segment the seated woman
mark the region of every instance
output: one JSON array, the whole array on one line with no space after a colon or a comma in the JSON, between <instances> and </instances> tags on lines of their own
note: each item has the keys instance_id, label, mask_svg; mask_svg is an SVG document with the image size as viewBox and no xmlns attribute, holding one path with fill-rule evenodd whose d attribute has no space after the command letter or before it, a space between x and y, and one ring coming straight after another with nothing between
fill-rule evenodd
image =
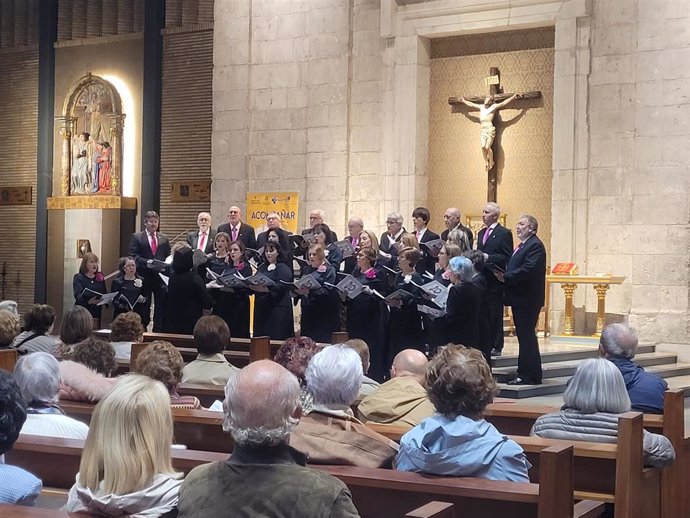
<instances>
[{"instance_id":1,"label":"seated woman","mask_svg":"<svg viewBox=\"0 0 690 518\"><path fill-rule=\"evenodd\" d=\"M60 340L56 337L50 336L53 331L56 314L55 310L52 306L45 304L34 304L30 310L23 317L23 331L13 340L12 347L16 348L22 353L28 353L41 351L56 355Z\"/></svg>"},{"instance_id":2,"label":"seated woman","mask_svg":"<svg viewBox=\"0 0 690 518\"><path fill-rule=\"evenodd\" d=\"M58 362L54 356L44 352L37 352L20 357L14 368L14 378L20 389L24 401L27 405L27 419L20 433L27 434L72 439L85 439L88 432L88 426L83 423L65 415L57 404L60 385L60 370Z\"/></svg>"},{"instance_id":3,"label":"seated woman","mask_svg":"<svg viewBox=\"0 0 690 518\"><path fill-rule=\"evenodd\" d=\"M177 392L177 388L182 378L183 358L177 348L167 341L157 340L147 346L138 356L134 367L134 371L161 382L166 386L170 395L170 405L174 408L184 408L197 409L201 408L200 401L194 396L180 396Z\"/></svg>"},{"instance_id":4,"label":"seated woman","mask_svg":"<svg viewBox=\"0 0 690 518\"><path fill-rule=\"evenodd\" d=\"M0 369L0 458L11 449L18 437L27 416L26 407L21 395L19 388L9 373ZM42 489L42 484L40 480L30 473L21 468L0 462L0 503L7 504L33 506Z\"/></svg>"},{"instance_id":5,"label":"seated woman","mask_svg":"<svg viewBox=\"0 0 690 518\"><path fill-rule=\"evenodd\" d=\"M120 293L113 302L114 306L114 317L127 312L132 311L136 312L142 320L146 318L147 300L144 294L143 279L137 275L136 264L134 257L129 256L127 257L121 257L118 262L118 269L120 273L112 282L111 287L111 293Z\"/></svg>"},{"instance_id":6,"label":"seated woman","mask_svg":"<svg viewBox=\"0 0 690 518\"><path fill-rule=\"evenodd\" d=\"M229 378L238 372L238 368L230 364L224 356L223 351L230 341L230 330L224 320L214 314L201 317L194 328L194 344L199 353L197 359L182 368L182 382L200 384L211 384L225 386Z\"/></svg>"},{"instance_id":7,"label":"seated woman","mask_svg":"<svg viewBox=\"0 0 690 518\"><path fill-rule=\"evenodd\" d=\"M350 405L356 400L363 378L361 360L356 351L347 346L340 344L326 347L313 357L306 370L307 389L314 399L314 405L312 411L301 419L290 439L290 445L308 455L311 464L334 464L367 467L382 467L389 466L397 451L397 445L385 437L369 429L354 417Z\"/></svg>"},{"instance_id":8,"label":"seated woman","mask_svg":"<svg viewBox=\"0 0 690 518\"><path fill-rule=\"evenodd\" d=\"M61 343L58 346L56 356L62 359L71 359L73 352L74 346L92 335L93 327L93 319L90 313L84 308L80 306L74 306L64 315L61 323L60 336Z\"/></svg>"},{"instance_id":9,"label":"seated woman","mask_svg":"<svg viewBox=\"0 0 690 518\"><path fill-rule=\"evenodd\" d=\"M59 363L61 379L59 398L71 400L96 402L101 400L114 386L116 379L110 377L118 367L115 358L115 352L110 343L91 337L75 345L73 360L66 360Z\"/></svg>"},{"instance_id":10,"label":"seated woman","mask_svg":"<svg viewBox=\"0 0 690 518\"><path fill-rule=\"evenodd\" d=\"M8 348L14 341L20 331L20 326L18 316L6 310L0 310L0 348Z\"/></svg>"},{"instance_id":11,"label":"seated woman","mask_svg":"<svg viewBox=\"0 0 690 518\"><path fill-rule=\"evenodd\" d=\"M303 414L308 414L313 409L313 398L306 388L305 371L311 360L322 348L313 340L306 336L299 336L289 338L283 343L274 356L274 361L284 367L298 379L300 386L300 403Z\"/></svg>"},{"instance_id":12,"label":"seated woman","mask_svg":"<svg viewBox=\"0 0 690 518\"><path fill-rule=\"evenodd\" d=\"M79 271L73 278L73 289L75 305L86 308L94 319L100 319L102 310L102 306L98 305L103 294L107 293L104 277L103 273L99 271L99 260L97 256L91 252L87 252L83 256Z\"/></svg>"},{"instance_id":13,"label":"seated woman","mask_svg":"<svg viewBox=\"0 0 690 518\"><path fill-rule=\"evenodd\" d=\"M169 281L165 307L165 313L163 325L164 332L192 335L194 326L205 310L210 310L213 306L213 299L207 291L205 283L193 267L193 250L188 246L182 247L173 254L172 271Z\"/></svg>"},{"instance_id":14,"label":"seated woman","mask_svg":"<svg viewBox=\"0 0 690 518\"><path fill-rule=\"evenodd\" d=\"M173 438L173 423L166 390L162 384L143 376L132 374L122 377L111 392L96 406L91 421L91 428L85 442L76 481L70 490L64 510L71 512L83 512L101 516L174 517L177 513L178 492L182 481L182 474L175 472L172 466L170 449Z\"/></svg>"},{"instance_id":15,"label":"seated woman","mask_svg":"<svg viewBox=\"0 0 690 518\"><path fill-rule=\"evenodd\" d=\"M460 345L449 345L440 349L438 353L428 364L425 380L429 397L438 413L426 419L401 438L399 452L395 460L395 468L399 470L451 476L460 476L529 483L528 470L530 466L521 447L498 431L494 426L483 419L483 413L487 405L493 401L496 386L488 365L480 352Z\"/></svg>"},{"instance_id":16,"label":"seated woman","mask_svg":"<svg viewBox=\"0 0 690 518\"><path fill-rule=\"evenodd\" d=\"M139 314L132 312L118 314L110 325L111 332L110 337L111 345L115 351L115 360L130 360L132 343L143 342L144 328L142 324L142 320Z\"/></svg>"},{"instance_id":17,"label":"seated woman","mask_svg":"<svg viewBox=\"0 0 690 518\"><path fill-rule=\"evenodd\" d=\"M593 358L580 363L564 394L564 404L560 412L543 415L537 419L530 434L548 438L609 443L616 443L617 438L619 414L631 411L631 404L622 374L614 364L604 358ZM654 434L645 430L643 438L644 461L646 466L662 467L671 463L675 458L675 451L669 440L662 435Z\"/></svg>"},{"instance_id":18,"label":"seated woman","mask_svg":"<svg viewBox=\"0 0 690 518\"><path fill-rule=\"evenodd\" d=\"M288 286L280 281L293 282L293 270L284 262L285 252L277 243L269 241L264 247L264 261L259 267L257 272L263 274L275 283L273 287L257 286L251 288L255 292L254 313L254 336L268 336L273 340L283 340L294 335L294 323L291 297Z\"/></svg>"}]
</instances>

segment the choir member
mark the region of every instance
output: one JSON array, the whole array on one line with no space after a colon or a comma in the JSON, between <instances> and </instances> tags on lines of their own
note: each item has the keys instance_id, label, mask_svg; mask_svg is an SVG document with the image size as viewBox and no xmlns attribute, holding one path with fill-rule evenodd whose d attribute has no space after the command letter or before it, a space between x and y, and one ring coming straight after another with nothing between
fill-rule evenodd
<instances>
[{"instance_id":1,"label":"choir member","mask_svg":"<svg viewBox=\"0 0 690 518\"><path fill-rule=\"evenodd\" d=\"M434 280L439 282L445 286L451 286L450 278L449 261L454 257L462 255L462 250L459 246L450 243L446 243L439 252L438 259L438 268L434 273Z\"/></svg>"},{"instance_id":2,"label":"choir member","mask_svg":"<svg viewBox=\"0 0 690 518\"><path fill-rule=\"evenodd\" d=\"M380 249L378 239L374 233L368 230L363 230L359 236L359 247L362 248L370 247L375 251L378 257Z\"/></svg>"},{"instance_id":3,"label":"choir member","mask_svg":"<svg viewBox=\"0 0 690 518\"><path fill-rule=\"evenodd\" d=\"M85 307L94 319L100 319L102 310L102 307L98 305L102 295L106 293L107 291L103 274L99 271L99 260L97 256L91 252L87 252L83 256L79 271L73 278L73 289L75 301L75 305Z\"/></svg>"},{"instance_id":4,"label":"choir member","mask_svg":"<svg viewBox=\"0 0 690 518\"><path fill-rule=\"evenodd\" d=\"M471 283L475 285L479 288L481 295L478 326L478 347L482 352L489 366L491 366L491 359L492 343L489 322L488 289L488 280L485 275L494 275L491 273L485 273L484 267L485 263L485 258L484 253L478 250L472 250L464 254L472 263L473 269Z\"/></svg>"},{"instance_id":5,"label":"choir member","mask_svg":"<svg viewBox=\"0 0 690 518\"><path fill-rule=\"evenodd\" d=\"M120 314L132 311L136 312L141 318L143 322L147 316L145 312L148 307L145 303L146 299L143 295L143 278L137 275L136 261L132 256L120 258L118 262L118 269L120 273L113 281L111 285L111 293L119 292L121 295L113 300L114 308L114 318Z\"/></svg>"},{"instance_id":6,"label":"choir member","mask_svg":"<svg viewBox=\"0 0 690 518\"><path fill-rule=\"evenodd\" d=\"M255 293L253 330L255 336L268 336L273 340L283 340L294 335L294 324L292 306L292 302L289 291L289 286L279 281L291 283L293 279L293 273L290 267L284 262L286 251L281 248L279 244L269 241L264 247L264 261L259 268L257 273L261 273L274 282L276 286L268 287L259 286L251 288Z\"/></svg>"},{"instance_id":7,"label":"choir member","mask_svg":"<svg viewBox=\"0 0 690 518\"><path fill-rule=\"evenodd\" d=\"M364 228L363 220L359 217L352 217L348 222L348 230L349 234L345 239L350 242L356 252L358 252L362 247L360 243L360 236ZM343 271L348 274L352 273L357 264L356 258L354 255L343 260Z\"/></svg>"},{"instance_id":8,"label":"choir member","mask_svg":"<svg viewBox=\"0 0 690 518\"><path fill-rule=\"evenodd\" d=\"M335 269L326 259L323 247L319 244L310 245L308 253L309 262L302 270L302 276L313 274L321 287L310 290L305 288L294 290L300 296L302 313L300 334L308 336L318 342L325 343L331 343L332 332L339 330L339 298L333 290L327 288L323 283L336 284L336 273Z\"/></svg>"},{"instance_id":9,"label":"choir member","mask_svg":"<svg viewBox=\"0 0 690 518\"><path fill-rule=\"evenodd\" d=\"M336 246L332 240L333 233L327 225L320 222L313 227L313 232L316 244L320 244L324 249L325 256L330 264L337 270L339 270L342 259L342 251Z\"/></svg>"},{"instance_id":10,"label":"choir member","mask_svg":"<svg viewBox=\"0 0 690 518\"><path fill-rule=\"evenodd\" d=\"M245 338L250 338L249 328L250 312L249 291L244 288L232 288L226 291L224 289L218 290L221 295L218 299L219 307L214 306L213 313L225 320L229 327L232 337ZM237 275L246 278L252 275L252 269L245 256L245 247L242 241L236 240L229 244L229 253L226 267L221 275Z\"/></svg>"},{"instance_id":11,"label":"choir member","mask_svg":"<svg viewBox=\"0 0 690 518\"><path fill-rule=\"evenodd\" d=\"M479 328L480 312L483 294L481 287L472 282L475 272L471 261L465 257L455 257L450 260L451 281L453 285L449 292L446 307L445 325L446 333L446 343L460 344L479 349Z\"/></svg>"},{"instance_id":12,"label":"choir member","mask_svg":"<svg viewBox=\"0 0 690 518\"><path fill-rule=\"evenodd\" d=\"M420 244L425 243L439 239L439 235L429 229L428 226L431 216L429 210L424 207L416 207L412 214L412 218L414 229L414 234L417 240ZM437 259L430 254L421 246L423 258L418 264L417 271L421 273L425 271L434 274Z\"/></svg>"}]
</instances>

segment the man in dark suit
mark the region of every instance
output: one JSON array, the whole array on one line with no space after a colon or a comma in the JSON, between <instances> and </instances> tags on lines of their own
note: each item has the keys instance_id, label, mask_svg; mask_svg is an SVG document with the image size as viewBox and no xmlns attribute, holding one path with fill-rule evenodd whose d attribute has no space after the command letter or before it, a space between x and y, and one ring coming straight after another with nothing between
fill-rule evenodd
<instances>
[{"instance_id":1,"label":"man in dark suit","mask_svg":"<svg viewBox=\"0 0 690 518\"><path fill-rule=\"evenodd\" d=\"M492 356L500 356L504 345L503 321L504 307L503 303L504 287L492 272L497 268L504 271L513 252L513 240L512 233L498 222L500 215L500 208L496 203L488 202L483 210L482 217L485 227L479 231L477 239L477 249L484 254L485 263L484 270L484 276L487 280L487 295L488 317L491 351Z\"/></svg>"},{"instance_id":2,"label":"man in dark suit","mask_svg":"<svg viewBox=\"0 0 690 518\"><path fill-rule=\"evenodd\" d=\"M364 230L364 226L362 218L356 216L349 219L348 224L348 230L349 234L345 239L351 243L356 252L358 251L359 247L359 240L361 232ZM343 271L346 273L351 274L355 268L357 262L356 253L354 255L343 260Z\"/></svg>"},{"instance_id":3,"label":"man in dark suit","mask_svg":"<svg viewBox=\"0 0 690 518\"><path fill-rule=\"evenodd\" d=\"M430 213L428 209L424 207L418 207L413 210L412 217L415 237L420 245L427 242L439 239L439 235L428 229L428 224L430 220ZM428 249L423 246L419 246L423 256L421 261L417 265L416 269L419 273L428 272L434 274L437 258L430 254Z\"/></svg>"},{"instance_id":4,"label":"man in dark suit","mask_svg":"<svg viewBox=\"0 0 690 518\"><path fill-rule=\"evenodd\" d=\"M212 218L209 212L203 212L198 215L197 221L198 229L199 230L187 233L187 242L192 248L202 250L205 254L209 254L213 252L216 233L211 227Z\"/></svg>"},{"instance_id":5,"label":"man in dark suit","mask_svg":"<svg viewBox=\"0 0 690 518\"><path fill-rule=\"evenodd\" d=\"M391 254L391 247L396 243L400 243L402 236L406 231L403 226L404 219L402 215L396 212L392 212L387 215L386 226L388 227L386 232L382 233L379 241L380 254L384 259L391 260L393 256L397 256L397 253Z\"/></svg>"},{"instance_id":6,"label":"man in dark suit","mask_svg":"<svg viewBox=\"0 0 690 518\"><path fill-rule=\"evenodd\" d=\"M504 275L505 289L505 304L511 306L519 345L519 353L517 377L508 383L513 385L542 384L542 371L541 360L536 332L539 314L545 300L545 286L546 252L542 241L537 237L538 221L532 215L522 215L516 223L516 234L520 241L509 261Z\"/></svg>"},{"instance_id":7,"label":"man in dark suit","mask_svg":"<svg viewBox=\"0 0 690 518\"><path fill-rule=\"evenodd\" d=\"M325 215L324 211L321 209L313 209L309 214L310 227L304 230L300 233L303 235L313 232L313 228L318 224L323 224ZM337 242L338 240L337 235L335 231L331 230L331 242Z\"/></svg>"},{"instance_id":8,"label":"man in dark suit","mask_svg":"<svg viewBox=\"0 0 690 518\"><path fill-rule=\"evenodd\" d=\"M165 309L165 285L158 273L148 267L153 259L164 261L171 254L171 247L168 237L158 231L160 217L156 211L147 211L144 216L145 220L145 231L132 234L130 242L128 254L135 259L137 266L137 272L143 279L143 294L147 299L143 311L146 321L142 322L145 328L149 325L150 306L153 298L155 298L154 307L154 319L153 332L162 332Z\"/></svg>"},{"instance_id":9,"label":"man in dark suit","mask_svg":"<svg viewBox=\"0 0 690 518\"><path fill-rule=\"evenodd\" d=\"M473 245L473 234L471 230L460 223L461 213L459 209L454 207L451 207L446 210L443 217L446 228L441 234L441 238L444 242L448 240L448 236L451 231L456 229L460 230L466 234L468 242L468 249L472 249Z\"/></svg>"},{"instance_id":10,"label":"man in dark suit","mask_svg":"<svg viewBox=\"0 0 690 518\"><path fill-rule=\"evenodd\" d=\"M251 225L246 224L241 221L242 213L241 209L236 206L231 206L228 211L228 223L221 224L218 228L217 232L224 232L228 234L232 241L239 239L245 246L246 248L257 249L258 247L254 229Z\"/></svg>"}]
</instances>

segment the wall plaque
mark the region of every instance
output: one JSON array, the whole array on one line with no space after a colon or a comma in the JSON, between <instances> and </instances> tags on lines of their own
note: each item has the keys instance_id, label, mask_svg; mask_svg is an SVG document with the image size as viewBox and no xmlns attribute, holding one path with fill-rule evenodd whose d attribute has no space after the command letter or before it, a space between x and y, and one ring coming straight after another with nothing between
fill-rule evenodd
<instances>
[{"instance_id":1,"label":"wall plaque","mask_svg":"<svg viewBox=\"0 0 690 518\"><path fill-rule=\"evenodd\" d=\"M202 202L210 201L210 192L211 180L207 181L185 182L174 182L171 186L171 201L176 202Z\"/></svg>"},{"instance_id":2,"label":"wall plaque","mask_svg":"<svg viewBox=\"0 0 690 518\"><path fill-rule=\"evenodd\" d=\"M0 205L32 205L32 186L26 186L24 187L0 187Z\"/></svg>"}]
</instances>

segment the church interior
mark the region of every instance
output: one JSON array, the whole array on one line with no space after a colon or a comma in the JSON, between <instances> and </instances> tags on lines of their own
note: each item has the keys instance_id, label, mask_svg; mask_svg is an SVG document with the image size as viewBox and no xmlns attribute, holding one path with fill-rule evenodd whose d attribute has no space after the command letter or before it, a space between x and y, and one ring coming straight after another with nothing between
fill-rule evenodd
<instances>
[{"instance_id":1,"label":"church interior","mask_svg":"<svg viewBox=\"0 0 690 518\"><path fill-rule=\"evenodd\" d=\"M690 0L0 0L0 157L0 245L0 301L14 301L23 333L35 303L54 307L54 336L78 299L75 279L95 253L100 280L125 275L124 258L132 255L138 279L166 244L173 274L151 274L170 299L179 241L202 255L215 255L218 235L225 235L230 259L234 242L243 241L241 253L266 255L275 211L289 245L289 336L305 331L304 319L319 308L292 278L292 270L319 274L333 258L332 243L346 256L328 283L334 292L342 273L361 272L366 295L371 295L359 242L364 229L376 238L376 273L393 293L395 282L414 283L415 258L409 261L389 224L401 215L401 233L415 235L414 246L427 259L421 236L429 230L444 248L452 232L466 230L483 266L493 261L484 248L496 222L512 234L507 254L486 284L498 286L500 346L485 350L493 400L476 415L524 450L530 483L478 475L432 477L377 467L316 466L344 483L361 517L503 516L653 518L690 518L690 432L686 396L690 394L690 145L690 73ZM663 385L658 412L636 406L626 373L621 371L632 402L616 422L613 439L535 436L542 416L569 406L580 368L596 356L608 357L605 329L633 329L635 343L627 360ZM84 440L43 441L21 434L5 459L44 481L34 508L4 507L0 475L0 516L67 516L68 492L84 463ZM206 463L224 461L240 441L222 430L224 387L187 383L171 388L205 407L172 411L174 442L187 449L172 449L172 467L185 474ZM172 342L187 365L197 359L196 331L158 326L159 297L151 287L141 334L110 374L125 374L153 340ZM247 334L237 334L232 324L223 356L238 368L273 358L283 341L257 331L260 297L258 289L246 303ZM505 298L512 278L517 298L526 297L533 269L543 284L535 312L539 374L528 375L524 307ZM380 368L382 386L395 379L392 359L414 345L403 335L396 350L386 333L387 353L370 343L372 373ZM347 316L352 307L343 289L334 326L320 343L337 344L355 338ZM59 400L60 412L94 428L96 400ZM646 447L649 432L668 439L675 461L651 465ZM398 463L412 426L376 424L370 429L394 442ZM93 337L109 341L118 305L100 304ZM222 270L202 280L218 307L234 289L218 285ZM16 346L0 345L0 368L10 371L25 356ZM541 244L544 265L517 261L530 239ZM323 265L311 267L313 242L299 235L324 233ZM259 241L239 240L231 213L237 210ZM432 316L415 314L426 340L433 334ZM141 259L132 244L139 233L152 256ZM179 507L156 516L208 515L185 511L181 491ZM375 300L387 319L402 307ZM202 213L208 215L211 244L200 234ZM431 368L422 384L440 413L430 382ZM437 249L424 283L436 278ZM245 516L297 516L282 510ZM266 270L275 276L284 248ZM416 229L420 206L431 216ZM430 365L437 348L423 343ZM464 282L452 258L444 264ZM525 221L531 230L524 239L519 228ZM160 226L149 231L152 210ZM263 271L253 262L247 277ZM447 223L453 207L460 219Z\"/></svg>"}]
</instances>

